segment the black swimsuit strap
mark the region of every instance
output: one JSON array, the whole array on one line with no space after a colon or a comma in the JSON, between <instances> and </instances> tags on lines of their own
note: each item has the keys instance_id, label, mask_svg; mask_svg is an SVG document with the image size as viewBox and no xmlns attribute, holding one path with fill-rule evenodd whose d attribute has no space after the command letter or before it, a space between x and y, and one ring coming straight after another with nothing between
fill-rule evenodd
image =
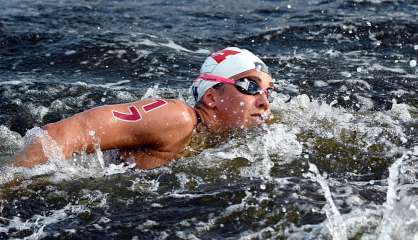
<instances>
[{"instance_id":1,"label":"black swimsuit strap","mask_svg":"<svg viewBox=\"0 0 418 240\"><path fill-rule=\"evenodd\" d=\"M195 112L197 120L196 126L197 125L202 122L202 120L200 116L197 112L196 110Z\"/></svg>"}]
</instances>

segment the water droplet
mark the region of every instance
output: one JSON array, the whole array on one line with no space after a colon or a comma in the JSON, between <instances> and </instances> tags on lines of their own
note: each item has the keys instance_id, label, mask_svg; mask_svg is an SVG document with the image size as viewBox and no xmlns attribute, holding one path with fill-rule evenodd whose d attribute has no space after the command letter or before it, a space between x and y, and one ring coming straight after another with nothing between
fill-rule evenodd
<instances>
[{"instance_id":1,"label":"water droplet","mask_svg":"<svg viewBox=\"0 0 418 240\"><path fill-rule=\"evenodd\" d=\"M65 52L65 55L71 55L76 53L76 51L74 50L69 50Z\"/></svg>"},{"instance_id":2,"label":"water droplet","mask_svg":"<svg viewBox=\"0 0 418 240\"><path fill-rule=\"evenodd\" d=\"M240 104L240 106L245 106L245 103L241 101Z\"/></svg>"}]
</instances>

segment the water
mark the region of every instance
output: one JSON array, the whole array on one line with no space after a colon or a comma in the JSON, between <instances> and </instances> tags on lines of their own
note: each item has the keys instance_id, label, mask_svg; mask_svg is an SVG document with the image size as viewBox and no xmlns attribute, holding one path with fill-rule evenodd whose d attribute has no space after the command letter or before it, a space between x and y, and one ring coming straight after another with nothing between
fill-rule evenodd
<instances>
[{"instance_id":1,"label":"water","mask_svg":"<svg viewBox=\"0 0 418 240\"><path fill-rule=\"evenodd\" d=\"M387 239L416 239L418 231L417 189L418 137L417 110L418 4L413 1L360 0L350 1L207 1L1 1L0 23L0 159L2 170L0 176L0 238L53 239ZM158 169L147 171L134 170L115 160L115 151L103 152L99 150L93 155L81 154L68 161L62 161L53 142L44 134L44 144L51 156L50 163L30 169L8 168L7 160L32 137L43 133L38 127L95 106L132 101L151 96L182 99L193 105L189 88L192 79L197 76L200 65L209 53L228 46L237 46L252 50L268 64L280 90L274 97L272 108L274 118L265 125L231 137L214 146L201 148L198 141L189 148L193 153Z\"/></svg>"}]
</instances>

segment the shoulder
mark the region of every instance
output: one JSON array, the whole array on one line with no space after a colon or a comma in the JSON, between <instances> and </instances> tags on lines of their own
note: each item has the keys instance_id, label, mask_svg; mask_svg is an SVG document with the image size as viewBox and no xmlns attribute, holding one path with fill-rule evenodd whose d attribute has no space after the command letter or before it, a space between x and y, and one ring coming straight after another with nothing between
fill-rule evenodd
<instances>
[{"instance_id":1,"label":"shoulder","mask_svg":"<svg viewBox=\"0 0 418 240\"><path fill-rule=\"evenodd\" d=\"M140 101L137 101L135 105L139 105L144 112L144 113L148 118L158 122L164 122L164 125L170 127L178 127L184 130L190 129L190 131L193 129L197 122L196 114L193 108L186 103L180 100L174 99L144 99Z\"/></svg>"},{"instance_id":2,"label":"shoulder","mask_svg":"<svg viewBox=\"0 0 418 240\"><path fill-rule=\"evenodd\" d=\"M156 146L160 149L164 149L166 151L176 151L184 146L188 141L192 134L197 122L197 118L194 109L183 101L178 100L156 99L144 99L137 103L143 109L148 109L143 107L158 101L160 101L161 107L157 109L144 113L143 123L141 133L146 133L146 136L155 144L149 144Z\"/></svg>"}]
</instances>

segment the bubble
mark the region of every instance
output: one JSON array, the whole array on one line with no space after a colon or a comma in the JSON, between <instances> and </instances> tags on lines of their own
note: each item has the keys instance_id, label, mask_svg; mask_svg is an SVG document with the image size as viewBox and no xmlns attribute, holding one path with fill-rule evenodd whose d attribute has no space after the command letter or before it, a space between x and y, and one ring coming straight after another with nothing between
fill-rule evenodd
<instances>
[{"instance_id":1,"label":"bubble","mask_svg":"<svg viewBox=\"0 0 418 240\"><path fill-rule=\"evenodd\" d=\"M287 8L290 9L293 7L289 4L288 6L287 4Z\"/></svg>"},{"instance_id":2,"label":"bubble","mask_svg":"<svg viewBox=\"0 0 418 240\"><path fill-rule=\"evenodd\" d=\"M415 60L411 60L409 63L410 67L416 67L417 65L417 61Z\"/></svg>"},{"instance_id":3,"label":"bubble","mask_svg":"<svg viewBox=\"0 0 418 240\"><path fill-rule=\"evenodd\" d=\"M414 50L418 50L418 45L414 45Z\"/></svg>"},{"instance_id":4,"label":"bubble","mask_svg":"<svg viewBox=\"0 0 418 240\"><path fill-rule=\"evenodd\" d=\"M362 68L361 67L357 67L357 69L356 69L359 74L362 70Z\"/></svg>"}]
</instances>

